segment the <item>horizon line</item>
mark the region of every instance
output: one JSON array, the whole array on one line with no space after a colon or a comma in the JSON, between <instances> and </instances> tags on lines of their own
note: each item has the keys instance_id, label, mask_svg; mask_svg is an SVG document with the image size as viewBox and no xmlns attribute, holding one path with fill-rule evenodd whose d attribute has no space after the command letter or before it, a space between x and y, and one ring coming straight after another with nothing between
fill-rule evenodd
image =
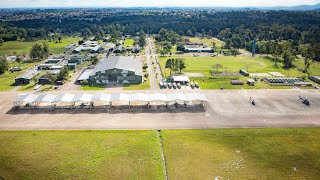
<instances>
[{"instance_id":1,"label":"horizon line","mask_svg":"<svg viewBox=\"0 0 320 180\"><path fill-rule=\"evenodd\" d=\"M52 7L48 7L42 6L36 7L38 6L30 7L18 7L20 6L14 7L4 7L0 8L1 9L38 9L36 8L45 9L62 9L87 8L93 8L97 9L108 8L121 8L125 9L132 8L160 8L158 9L165 8L276 8L274 7L281 8L288 8L298 6L311 6L320 5L320 3L315 3L317 4L303 4L288 6L280 6L282 5L276 6L74 6L58 7L60 6Z\"/></svg>"}]
</instances>

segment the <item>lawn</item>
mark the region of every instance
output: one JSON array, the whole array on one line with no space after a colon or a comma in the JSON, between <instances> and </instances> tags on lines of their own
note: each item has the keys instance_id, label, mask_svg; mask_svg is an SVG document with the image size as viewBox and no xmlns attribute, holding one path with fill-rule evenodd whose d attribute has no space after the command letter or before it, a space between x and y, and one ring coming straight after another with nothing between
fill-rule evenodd
<instances>
[{"instance_id":1,"label":"lawn","mask_svg":"<svg viewBox=\"0 0 320 180\"><path fill-rule=\"evenodd\" d=\"M205 38L199 37L193 37L189 38L190 42L201 42L205 44L205 45L212 46L212 42L215 42L217 47L221 48L224 44L224 42L216 38L212 38L204 37Z\"/></svg>"},{"instance_id":2,"label":"lawn","mask_svg":"<svg viewBox=\"0 0 320 180\"><path fill-rule=\"evenodd\" d=\"M170 179L318 179L320 175L320 143L318 143L320 139L320 128L303 128L299 129L289 128L287 129L227 129L205 130L175 130L163 131L162 134L166 159L168 175Z\"/></svg>"},{"instance_id":3,"label":"lawn","mask_svg":"<svg viewBox=\"0 0 320 180\"><path fill-rule=\"evenodd\" d=\"M12 41L4 42L3 45L0 46L0 55L12 55L15 51L15 53L20 54L24 53L29 54L29 52L34 43L42 44L44 41L45 40L41 40L25 41L19 40L17 41ZM61 43L56 43L55 41L51 42L47 42L49 46L50 50L50 53L55 54L59 54L64 52L66 46L74 42L75 43L76 43L83 38L75 37L77 38L69 37L63 37Z\"/></svg>"},{"instance_id":4,"label":"lawn","mask_svg":"<svg viewBox=\"0 0 320 180\"><path fill-rule=\"evenodd\" d=\"M320 128L275 128L273 129L223 129L201 130L162 130L162 134L168 177L170 179L292 179L318 179L320 172ZM149 131L0 131L0 177L7 179L43 179L164 179L159 138L156 131Z\"/></svg>"},{"instance_id":5,"label":"lawn","mask_svg":"<svg viewBox=\"0 0 320 180\"><path fill-rule=\"evenodd\" d=\"M156 131L0 131L0 177L7 179L163 179L163 169L161 159L160 147Z\"/></svg>"},{"instance_id":6,"label":"lawn","mask_svg":"<svg viewBox=\"0 0 320 180\"><path fill-rule=\"evenodd\" d=\"M131 46L135 45L134 44L134 39L132 38L126 38L124 42L124 47Z\"/></svg>"},{"instance_id":7,"label":"lawn","mask_svg":"<svg viewBox=\"0 0 320 180\"><path fill-rule=\"evenodd\" d=\"M296 67L289 69L285 69L281 67L283 66L282 62L278 62L278 67L274 67L274 62L272 62L271 58L257 57L255 58L243 56L220 56L216 57L184 57L187 68L183 71L185 72L202 73L207 77L203 78L192 78L190 79L199 83L202 89L218 89L222 86L227 89L252 88L277 88L281 88L283 89L292 87L282 86L278 87L270 86L265 83L258 83L256 86L252 87L246 85L244 86L230 86L230 79L218 79L213 78L210 74L210 70L216 71L216 69L212 69L213 64L220 64L224 67L219 69L219 72L239 72L240 69L244 69L249 71L251 73L258 73L279 72L283 74L288 77L300 77L303 73L298 70L298 68L303 69L303 59L297 59L293 62ZM180 56L173 56L171 57L160 57L159 60L164 76L166 77L170 75L170 70L165 68L165 63L167 59L172 58L177 58ZM315 75L320 74L320 63L314 63L310 69L311 74ZM240 79L245 81L250 77L245 77L241 76Z\"/></svg>"},{"instance_id":8,"label":"lawn","mask_svg":"<svg viewBox=\"0 0 320 180\"><path fill-rule=\"evenodd\" d=\"M80 90L105 90L106 88L106 86L104 85L93 85L95 86L87 85L81 85L80 88Z\"/></svg>"},{"instance_id":9,"label":"lawn","mask_svg":"<svg viewBox=\"0 0 320 180\"><path fill-rule=\"evenodd\" d=\"M39 63L21 63L21 67L24 69L22 71L18 71L14 72L6 71L5 73L0 75L0 91L8 91L16 87L15 82L15 77L17 77L25 72L30 68L35 66L35 65ZM10 67L18 66L19 64L15 62L14 63L10 63Z\"/></svg>"},{"instance_id":10,"label":"lawn","mask_svg":"<svg viewBox=\"0 0 320 180\"><path fill-rule=\"evenodd\" d=\"M126 85L126 84L124 85L123 90L145 90L150 89L150 78L148 77L149 78L144 78L146 81L140 84L130 84Z\"/></svg>"}]
</instances>

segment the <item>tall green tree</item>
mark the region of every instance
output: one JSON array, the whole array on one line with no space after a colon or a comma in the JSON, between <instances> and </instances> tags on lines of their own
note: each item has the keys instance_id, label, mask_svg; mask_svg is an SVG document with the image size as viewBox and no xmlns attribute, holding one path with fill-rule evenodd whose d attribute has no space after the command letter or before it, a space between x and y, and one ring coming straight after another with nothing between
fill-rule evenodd
<instances>
[{"instance_id":1,"label":"tall green tree","mask_svg":"<svg viewBox=\"0 0 320 180\"><path fill-rule=\"evenodd\" d=\"M4 72L7 71L9 69L9 65L8 61L4 58L0 58L0 74L6 73Z\"/></svg>"},{"instance_id":2,"label":"tall green tree","mask_svg":"<svg viewBox=\"0 0 320 180\"><path fill-rule=\"evenodd\" d=\"M295 59L293 55L289 50L285 50L282 56L283 60L283 67L286 68L290 68L294 65L293 64L294 59Z\"/></svg>"},{"instance_id":3,"label":"tall green tree","mask_svg":"<svg viewBox=\"0 0 320 180\"><path fill-rule=\"evenodd\" d=\"M217 70L215 71L218 73L220 68L221 69L224 67L220 64L215 64L211 67Z\"/></svg>"},{"instance_id":4,"label":"tall green tree","mask_svg":"<svg viewBox=\"0 0 320 180\"><path fill-rule=\"evenodd\" d=\"M93 65L96 65L99 61L98 57L97 56L93 56L92 58L91 56L91 61Z\"/></svg>"},{"instance_id":5,"label":"tall green tree","mask_svg":"<svg viewBox=\"0 0 320 180\"><path fill-rule=\"evenodd\" d=\"M144 31L142 29L139 34L139 42L138 43L141 48L144 48L145 47L147 42L146 41L146 35Z\"/></svg>"},{"instance_id":6,"label":"tall green tree","mask_svg":"<svg viewBox=\"0 0 320 180\"><path fill-rule=\"evenodd\" d=\"M45 42L43 44L43 49L44 57L47 58L48 58L50 53L49 44Z\"/></svg>"},{"instance_id":7,"label":"tall green tree","mask_svg":"<svg viewBox=\"0 0 320 180\"><path fill-rule=\"evenodd\" d=\"M19 68L21 66L22 58L18 57L17 56L16 61L19 65Z\"/></svg>"},{"instance_id":8,"label":"tall green tree","mask_svg":"<svg viewBox=\"0 0 320 180\"><path fill-rule=\"evenodd\" d=\"M67 66L64 66L58 74L57 76L57 80L61 81L65 81L68 80L69 74L69 70Z\"/></svg>"},{"instance_id":9,"label":"tall green tree","mask_svg":"<svg viewBox=\"0 0 320 180\"><path fill-rule=\"evenodd\" d=\"M314 46L311 44L309 44L304 47L303 48L303 49L301 53L304 58L304 72L306 72L307 73L311 65L313 64L315 56Z\"/></svg>"},{"instance_id":10,"label":"tall green tree","mask_svg":"<svg viewBox=\"0 0 320 180\"><path fill-rule=\"evenodd\" d=\"M181 74L182 70L183 70L187 67L186 66L185 62L183 58L177 58L176 61L177 68Z\"/></svg>"},{"instance_id":11,"label":"tall green tree","mask_svg":"<svg viewBox=\"0 0 320 180\"><path fill-rule=\"evenodd\" d=\"M43 50L42 46L36 43L37 44L34 44L30 51L29 55L32 60L41 60L45 58L44 50Z\"/></svg>"}]
</instances>

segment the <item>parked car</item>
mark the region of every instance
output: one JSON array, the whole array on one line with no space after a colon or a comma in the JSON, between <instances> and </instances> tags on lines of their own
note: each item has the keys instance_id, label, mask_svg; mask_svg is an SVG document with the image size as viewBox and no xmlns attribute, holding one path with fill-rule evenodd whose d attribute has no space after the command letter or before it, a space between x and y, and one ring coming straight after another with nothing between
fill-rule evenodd
<instances>
[{"instance_id":1,"label":"parked car","mask_svg":"<svg viewBox=\"0 0 320 180\"><path fill-rule=\"evenodd\" d=\"M163 88L165 89L169 86L168 85L165 81L163 84Z\"/></svg>"},{"instance_id":2,"label":"parked car","mask_svg":"<svg viewBox=\"0 0 320 180\"><path fill-rule=\"evenodd\" d=\"M21 71L23 69L20 67L14 67L10 68L11 73L12 72L17 71Z\"/></svg>"},{"instance_id":3,"label":"parked car","mask_svg":"<svg viewBox=\"0 0 320 180\"><path fill-rule=\"evenodd\" d=\"M64 84L63 81L56 81L56 85L63 85Z\"/></svg>"},{"instance_id":4,"label":"parked car","mask_svg":"<svg viewBox=\"0 0 320 180\"><path fill-rule=\"evenodd\" d=\"M181 84L179 83L177 83L177 88L180 89L181 89Z\"/></svg>"},{"instance_id":5,"label":"parked car","mask_svg":"<svg viewBox=\"0 0 320 180\"><path fill-rule=\"evenodd\" d=\"M163 82L159 82L160 89L163 89L164 87L164 83Z\"/></svg>"},{"instance_id":6,"label":"parked car","mask_svg":"<svg viewBox=\"0 0 320 180\"><path fill-rule=\"evenodd\" d=\"M172 83L173 88L176 89L177 88L177 84L176 83Z\"/></svg>"},{"instance_id":7,"label":"parked car","mask_svg":"<svg viewBox=\"0 0 320 180\"><path fill-rule=\"evenodd\" d=\"M190 86L193 90L195 88L195 84L194 83L190 83Z\"/></svg>"},{"instance_id":8,"label":"parked car","mask_svg":"<svg viewBox=\"0 0 320 180\"><path fill-rule=\"evenodd\" d=\"M199 88L199 84L197 83L195 83L195 86L198 90Z\"/></svg>"}]
</instances>

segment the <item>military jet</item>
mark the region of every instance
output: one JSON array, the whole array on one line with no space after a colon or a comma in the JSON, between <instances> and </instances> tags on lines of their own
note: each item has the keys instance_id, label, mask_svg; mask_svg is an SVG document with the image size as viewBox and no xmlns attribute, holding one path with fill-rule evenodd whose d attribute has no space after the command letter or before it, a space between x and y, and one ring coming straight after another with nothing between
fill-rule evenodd
<instances>
[{"instance_id":1,"label":"military jet","mask_svg":"<svg viewBox=\"0 0 320 180\"><path fill-rule=\"evenodd\" d=\"M299 97L301 101L304 105L309 106L311 105L311 101L307 99L309 98L306 97L305 99L300 96Z\"/></svg>"}]
</instances>

